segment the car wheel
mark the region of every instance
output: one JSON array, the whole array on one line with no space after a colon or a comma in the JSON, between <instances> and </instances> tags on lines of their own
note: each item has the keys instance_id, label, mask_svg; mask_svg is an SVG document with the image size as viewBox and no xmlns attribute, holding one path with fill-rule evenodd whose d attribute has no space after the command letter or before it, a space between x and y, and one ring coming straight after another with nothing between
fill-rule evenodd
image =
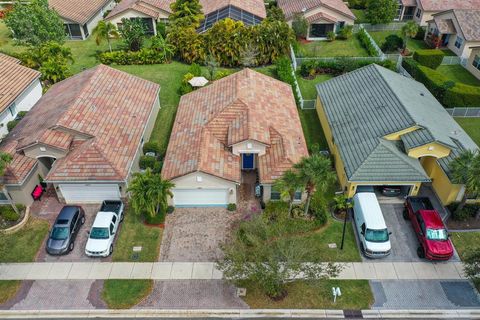
<instances>
[{"instance_id":1,"label":"car wheel","mask_svg":"<svg viewBox=\"0 0 480 320\"><path fill-rule=\"evenodd\" d=\"M85 216L82 216L81 221L82 226L85 222Z\"/></svg>"},{"instance_id":2,"label":"car wheel","mask_svg":"<svg viewBox=\"0 0 480 320\"><path fill-rule=\"evenodd\" d=\"M422 246L419 246L417 249L417 254L419 258L423 259L425 258L425 254Z\"/></svg>"},{"instance_id":3,"label":"car wheel","mask_svg":"<svg viewBox=\"0 0 480 320\"><path fill-rule=\"evenodd\" d=\"M113 245L110 245L109 253L109 257L113 252Z\"/></svg>"},{"instance_id":4,"label":"car wheel","mask_svg":"<svg viewBox=\"0 0 480 320\"><path fill-rule=\"evenodd\" d=\"M74 248L74 242L71 242L69 245L69 251L72 251Z\"/></svg>"},{"instance_id":5,"label":"car wheel","mask_svg":"<svg viewBox=\"0 0 480 320\"><path fill-rule=\"evenodd\" d=\"M360 242L360 247L362 255L363 254L365 254L365 251L364 246L362 242Z\"/></svg>"},{"instance_id":6,"label":"car wheel","mask_svg":"<svg viewBox=\"0 0 480 320\"><path fill-rule=\"evenodd\" d=\"M403 211L403 218L406 220L410 220L409 214L407 209L405 208Z\"/></svg>"}]
</instances>

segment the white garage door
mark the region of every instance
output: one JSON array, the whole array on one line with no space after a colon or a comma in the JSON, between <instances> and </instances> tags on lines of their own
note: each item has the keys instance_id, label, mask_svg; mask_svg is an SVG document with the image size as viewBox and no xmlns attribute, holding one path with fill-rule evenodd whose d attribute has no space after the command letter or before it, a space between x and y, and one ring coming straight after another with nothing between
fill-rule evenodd
<instances>
[{"instance_id":1,"label":"white garage door","mask_svg":"<svg viewBox=\"0 0 480 320\"><path fill-rule=\"evenodd\" d=\"M119 186L116 184L59 184L60 190L67 204L68 203L98 203L104 200L111 200L120 199L120 195Z\"/></svg>"},{"instance_id":2,"label":"white garage door","mask_svg":"<svg viewBox=\"0 0 480 320\"><path fill-rule=\"evenodd\" d=\"M180 207L198 207L221 206L227 206L228 193L228 189L173 189L173 201L175 206Z\"/></svg>"}]
</instances>

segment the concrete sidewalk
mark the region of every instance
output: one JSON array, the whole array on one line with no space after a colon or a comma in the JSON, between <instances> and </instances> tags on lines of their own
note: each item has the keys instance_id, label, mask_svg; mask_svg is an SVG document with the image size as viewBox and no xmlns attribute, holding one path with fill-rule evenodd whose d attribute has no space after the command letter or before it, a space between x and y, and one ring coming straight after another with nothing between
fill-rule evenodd
<instances>
[{"instance_id":1,"label":"concrete sidewalk","mask_svg":"<svg viewBox=\"0 0 480 320\"><path fill-rule=\"evenodd\" d=\"M47 263L22 263L0 264L0 280L81 280L94 279L98 280L111 279L142 279L165 280L213 280L222 279L223 274L215 268L215 263L209 262L159 262L155 263L91 262ZM465 279L462 263L454 262L433 263L429 262L377 262L373 263L365 262L353 263L336 263L343 268L337 279L354 280L420 280L430 279L453 280Z\"/></svg>"}]
</instances>

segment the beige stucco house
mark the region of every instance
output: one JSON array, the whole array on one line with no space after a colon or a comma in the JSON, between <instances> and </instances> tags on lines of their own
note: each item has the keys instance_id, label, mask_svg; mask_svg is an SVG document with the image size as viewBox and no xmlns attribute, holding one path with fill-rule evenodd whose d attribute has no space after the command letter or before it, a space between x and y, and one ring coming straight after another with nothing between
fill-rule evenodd
<instances>
[{"instance_id":1,"label":"beige stucco house","mask_svg":"<svg viewBox=\"0 0 480 320\"><path fill-rule=\"evenodd\" d=\"M480 46L480 6L477 10L456 10L458 9L444 11L433 15L433 19L428 21L427 32L425 36L425 41L433 47L446 47L452 51L458 56L466 59L470 56L472 47Z\"/></svg>"},{"instance_id":2,"label":"beige stucco house","mask_svg":"<svg viewBox=\"0 0 480 320\"><path fill-rule=\"evenodd\" d=\"M478 47L471 47L471 53L466 65L466 69L470 71L470 73L480 80L480 46L476 46Z\"/></svg>"},{"instance_id":3,"label":"beige stucco house","mask_svg":"<svg viewBox=\"0 0 480 320\"><path fill-rule=\"evenodd\" d=\"M49 186L54 188L59 199L67 203L96 203L108 199L117 199L125 196L131 173L139 170L138 161L142 153L143 142L148 141L159 109L159 85L103 65L99 65L56 84L40 99L25 117L0 144L0 150L11 154L14 158L1 178L8 194L2 194L3 201L30 205L33 201L31 194L42 178Z\"/></svg>"},{"instance_id":4,"label":"beige stucco house","mask_svg":"<svg viewBox=\"0 0 480 320\"><path fill-rule=\"evenodd\" d=\"M109 13L105 20L110 22L117 26L117 28L121 28L122 24L122 19L141 19L144 23L147 29L147 34L154 35L157 33L156 26L157 22L167 22L171 11L170 4L175 0L123 0Z\"/></svg>"},{"instance_id":5,"label":"beige stucco house","mask_svg":"<svg viewBox=\"0 0 480 320\"><path fill-rule=\"evenodd\" d=\"M339 0L278 0L278 5L284 13L288 23L291 25L293 20L297 14L301 14L308 21L309 25L307 36L307 40L319 40L326 39L328 32L332 31L337 32L345 25L353 25L356 17L343 1Z\"/></svg>"},{"instance_id":6,"label":"beige stucco house","mask_svg":"<svg viewBox=\"0 0 480 320\"><path fill-rule=\"evenodd\" d=\"M176 184L169 204L179 207L199 207L226 206L231 203L237 203L240 188L248 177L257 176L259 186L263 187L262 201L279 199L280 194L271 188L274 181L303 157L309 156L292 90L290 86L282 82L249 69L241 71L217 81L206 87L185 95L181 98L162 170L162 176ZM297 200L302 200L303 195L299 191Z\"/></svg>"}]
</instances>

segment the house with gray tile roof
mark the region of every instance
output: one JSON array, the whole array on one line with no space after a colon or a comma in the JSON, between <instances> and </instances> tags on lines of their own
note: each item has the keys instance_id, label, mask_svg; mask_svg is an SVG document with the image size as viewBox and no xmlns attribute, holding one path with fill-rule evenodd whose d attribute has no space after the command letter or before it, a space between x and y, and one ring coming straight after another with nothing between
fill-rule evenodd
<instances>
[{"instance_id":1,"label":"house with gray tile roof","mask_svg":"<svg viewBox=\"0 0 480 320\"><path fill-rule=\"evenodd\" d=\"M478 150L477 146L467 134L454 120L423 84L377 65L373 64L316 85L318 95L316 109L331 151L334 156L337 173L341 184L349 196L353 196L359 186L402 186L406 193L416 195L423 183L431 184L444 204L457 200L462 194L463 187L450 182L449 163L464 149Z\"/></svg>"}]
</instances>

